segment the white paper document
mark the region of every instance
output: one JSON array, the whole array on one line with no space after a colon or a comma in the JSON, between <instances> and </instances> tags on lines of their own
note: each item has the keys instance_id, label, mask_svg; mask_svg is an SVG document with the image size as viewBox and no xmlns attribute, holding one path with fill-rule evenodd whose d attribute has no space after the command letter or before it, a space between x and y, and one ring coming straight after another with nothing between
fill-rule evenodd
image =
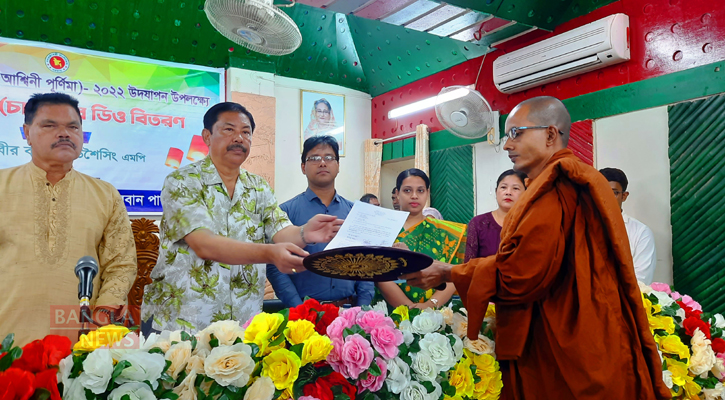
<instances>
[{"instance_id":1,"label":"white paper document","mask_svg":"<svg viewBox=\"0 0 725 400\"><path fill-rule=\"evenodd\" d=\"M330 243L326 246L325 250L356 246L383 246L388 247L393 245L408 216L408 212L392 210L362 202L356 201L340 229Z\"/></svg>"}]
</instances>

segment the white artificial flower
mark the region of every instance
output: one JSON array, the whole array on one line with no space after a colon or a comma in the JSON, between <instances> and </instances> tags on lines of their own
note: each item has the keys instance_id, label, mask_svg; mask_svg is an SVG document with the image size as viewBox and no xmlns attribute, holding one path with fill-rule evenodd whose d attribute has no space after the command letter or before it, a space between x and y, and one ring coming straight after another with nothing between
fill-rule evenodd
<instances>
[{"instance_id":1,"label":"white artificial flower","mask_svg":"<svg viewBox=\"0 0 725 400\"><path fill-rule=\"evenodd\" d=\"M723 377L725 377L725 363L722 358L718 357L713 368L711 371L715 377L719 380L723 380Z\"/></svg>"},{"instance_id":2,"label":"white artificial flower","mask_svg":"<svg viewBox=\"0 0 725 400\"><path fill-rule=\"evenodd\" d=\"M143 334L139 334L135 332L130 332L121 340L109 346L112 358L117 362L125 355L136 352L148 352L151 348L155 347L163 347L162 350L168 350L166 343L160 343L159 346L156 346L156 342L160 337L155 333L151 333L147 338Z\"/></svg>"},{"instance_id":3,"label":"white artificial flower","mask_svg":"<svg viewBox=\"0 0 725 400\"><path fill-rule=\"evenodd\" d=\"M447 336L434 332L425 335L419 342L421 352L425 352L429 354L431 359L438 367L438 372L447 371L455 366L459 359L455 357L454 353L449 340Z\"/></svg>"},{"instance_id":4,"label":"white artificial flower","mask_svg":"<svg viewBox=\"0 0 725 400\"><path fill-rule=\"evenodd\" d=\"M486 332L490 331L495 332L496 328L496 318L494 317L487 317L483 319L486 324L486 326L485 330Z\"/></svg>"},{"instance_id":5,"label":"white artificial flower","mask_svg":"<svg viewBox=\"0 0 725 400\"><path fill-rule=\"evenodd\" d=\"M112 358L109 350L102 348L91 352L83 362L83 371L78 378L83 387L90 390L95 394L99 394L104 393L112 375L114 367Z\"/></svg>"},{"instance_id":6,"label":"white artificial flower","mask_svg":"<svg viewBox=\"0 0 725 400\"><path fill-rule=\"evenodd\" d=\"M121 400L125 395L130 400L157 400L152 390L147 384L139 382L129 382L123 384L109 393L109 400Z\"/></svg>"},{"instance_id":7,"label":"white artificial flower","mask_svg":"<svg viewBox=\"0 0 725 400\"><path fill-rule=\"evenodd\" d=\"M725 317L722 316L724 315L719 314L715 314L714 317L715 320L714 323L715 326L720 329L725 329Z\"/></svg>"},{"instance_id":8,"label":"white artificial flower","mask_svg":"<svg viewBox=\"0 0 725 400\"><path fill-rule=\"evenodd\" d=\"M648 294L652 292L653 290L652 288L641 281L638 281L638 285L641 292L641 293L646 294Z\"/></svg>"},{"instance_id":9,"label":"white artificial flower","mask_svg":"<svg viewBox=\"0 0 725 400\"><path fill-rule=\"evenodd\" d=\"M414 337L413 335L411 322L409 320L405 320L400 322L399 326L399 330L403 333L404 341L405 345L409 345L414 341Z\"/></svg>"},{"instance_id":10,"label":"white artificial flower","mask_svg":"<svg viewBox=\"0 0 725 400\"><path fill-rule=\"evenodd\" d=\"M227 386L232 385L238 387L243 387L247 384L255 366L254 360L251 357L251 347L243 343L239 343L231 346L220 346L213 349L205 361L204 366L206 375L212 378L218 383L223 386Z\"/></svg>"},{"instance_id":11,"label":"white artificial flower","mask_svg":"<svg viewBox=\"0 0 725 400\"><path fill-rule=\"evenodd\" d=\"M192 350L192 344L188 341L182 341L171 346L164 356L165 360L171 361L171 364L166 372L174 379L177 378L180 372L184 370L191 356Z\"/></svg>"},{"instance_id":12,"label":"white artificial flower","mask_svg":"<svg viewBox=\"0 0 725 400\"><path fill-rule=\"evenodd\" d=\"M168 350L172 343L173 342L181 342L181 330L175 331L162 331L161 334L157 335L153 344L152 347L160 348L164 353Z\"/></svg>"},{"instance_id":13,"label":"white artificial flower","mask_svg":"<svg viewBox=\"0 0 725 400\"><path fill-rule=\"evenodd\" d=\"M451 307L444 307L439 310L439 311L443 317L444 323L447 325L452 325L453 321L453 317L454 313Z\"/></svg>"},{"instance_id":14,"label":"white artificial flower","mask_svg":"<svg viewBox=\"0 0 725 400\"><path fill-rule=\"evenodd\" d=\"M411 355L412 361L411 368L415 374L415 378L420 381L434 381L436 378L440 370L439 366L434 362L429 353L422 350L419 352Z\"/></svg>"},{"instance_id":15,"label":"white artificial flower","mask_svg":"<svg viewBox=\"0 0 725 400\"><path fill-rule=\"evenodd\" d=\"M467 317L458 313L454 313L453 320L452 329L454 334L459 337L465 337L467 334L468 322Z\"/></svg>"},{"instance_id":16,"label":"white artificial flower","mask_svg":"<svg viewBox=\"0 0 725 400\"><path fill-rule=\"evenodd\" d=\"M467 336L463 340L463 344L465 348L476 354L487 354L495 356L495 342L490 339L484 335L479 335L478 339L472 342Z\"/></svg>"},{"instance_id":17,"label":"white artificial flower","mask_svg":"<svg viewBox=\"0 0 725 400\"><path fill-rule=\"evenodd\" d=\"M422 335L439 331L443 326L443 315L439 312L433 309L425 309L411 321L412 332Z\"/></svg>"},{"instance_id":18,"label":"white artificial flower","mask_svg":"<svg viewBox=\"0 0 725 400\"><path fill-rule=\"evenodd\" d=\"M396 394L400 394L403 389L409 385L411 380L410 373L410 368L407 363L397 356L396 358L386 361L388 373L385 382L389 391Z\"/></svg>"},{"instance_id":19,"label":"white artificial flower","mask_svg":"<svg viewBox=\"0 0 725 400\"><path fill-rule=\"evenodd\" d=\"M699 328L697 328L694 333L691 342L692 355L690 359L690 364L689 369L693 374L698 375L706 373L712 369L715 365L717 358L711 347L711 342Z\"/></svg>"},{"instance_id":20,"label":"white artificial flower","mask_svg":"<svg viewBox=\"0 0 725 400\"><path fill-rule=\"evenodd\" d=\"M271 400L273 399L276 388L273 382L270 377L263 376L259 378L250 386L246 392L243 400Z\"/></svg>"},{"instance_id":21,"label":"white artificial flower","mask_svg":"<svg viewBox=\"0 0 725 400\"><path fill-rule=\"evenodd\" d=\"M137 352L124 355L120 361L128 361L131 365L125 368L116 379L116 383L137 382L142 382L146 381L150 382L154 391L158 386L158 381L165 367L165 360L163 355L156 353Z\"/></svg>"},{"instance_id":22,"label":"white artificial flower","mask_svg":"<svg viewBox=\"0 0 725 400\"><path fill-rule=\"evenodd\" d=\"M69 354L68 356L61 360L60 360L58 368L57 377L57 381L63 384L65 389L67 387L70 381L70 375L73 365L73 355Z\"/></svg>"},{"instance_id":23,"label":"white artificial flower","mask_svg":"<svg viewBox=\"0 0 725 400\"><path fill-rule=\"evenodd\" d=\"M663 292L653 290L651 293L657 297L659 305L663 308L671 305L676 302L667 294Z\"/></svg>"},{"instance_id":24,"label":"white artificial flower","mask_svg":"<svg viewBox=\"0 0 725 400\"><path fill-rule=\"evenodd\" d=\"M372 306L372 310L381 312L382 313L386 316L388 316L388 310L387 303L384 301L379 301L379 302Z\"/></svg>"},{"instance_id":25,"label":"white artificial flower","mask_svg":"<svg viewBox=\"0 0 725 400\"><path fill-rule=\"evenodd\" d=\"M204 373L204 363L206 358L211 353L205 350L202 350L196 354L192 355L189 359L186 366L186 372L189 373L194 372L198 374L200 373Z\"/></svg>"},{"instance_id":26,"label":"white artificial flower","mask_svg":"<svg viewBox=\"0 0 725 400\"><path fill-rule=\"evenodd\" d=\"M419 383L415 381L411 381L410 384L403 389L400 394L400 400L428 400L428 395L427 390L424 386Z\"/></svg>"},{"instance_id":27,"label":"white artificial flower","mask_svg":"<svg viewBox=\"0 0 725 400\"><path fill-rule=\"evenodd\" d=\"M195 386L195 382L198 374L194 371L190 371L184 379L179 385L173 388L173 392L179 396L178 400L197 400L198 396L197 390Z\"/></svg>"},{"instance_id":28,"label":"white artificial flower","mask_svg":"<svg viewBox=\"0 0 725 400\"><path fill-rule=\"evenodd\" d=\"M425 399L428 400L437 400L441 397L442 393L442 389L440 385L436 381L432 381L434 382L431 382L434 388L433 392L426 394Z\"/></svg>"},{"instance_id":29,"label":"white artificial flower","mask_svg":"<svg viewBox=\"0 0 725 400\"><path fill-rule=\"evenodd\" d=\"M211 351L210 341L212 333L218 341L219 345L231 346L239 338L244 339L244 330L237 321L227 320L223 321L218 321L213 323L207 327L198 334L198 348Z\"/></svg>"},{"instance_id":30,"label":"white artificial flower","mask_svg":"<svg viewBox=\"0 0 725 400\"><path fill-rule=\"evenodd\" d=\"M663 373L663 380L666 386L670 389L672 389L674 384L672 378L672 372L668 370L664 370Z\"/></svg>"},{"instance_id":31,"label":"white artificial flower","mask_svg":"<svg viewBox=\"0 0 725 400\"><path fill-rule=\"evenodd\" d=\"M710 389L703 389L703 393L705 397L704 400L720 400L725 399L725 387L722 382L718 382L715 387L716 388Z\"/></svg>"},{"instance_id":32,"label":"white artificial flower","mask_svg":"<svg viewBox=\"0 0 725 400\"><path fill-rule=\"evenodd\" d=\"M85 392L85 388L79 379L70 379L66 385L64 382L64 389L62 395L62 399L85 399L86 397Z\"/></svg>"}]
</instances>

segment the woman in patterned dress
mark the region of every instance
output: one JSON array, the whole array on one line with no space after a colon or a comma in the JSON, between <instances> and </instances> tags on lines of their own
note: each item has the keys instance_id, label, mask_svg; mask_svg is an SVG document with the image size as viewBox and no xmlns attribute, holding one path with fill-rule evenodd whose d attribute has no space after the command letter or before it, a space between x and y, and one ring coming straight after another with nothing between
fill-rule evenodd
<instances>
[{"instance_id":1,"label":"woman in patterned dress","mask_svg":"<svg viewBox=\"0 0 725 400\"><path fill-rule=\"evenodd\" d=\"M466 225L458 223L427 217L422 213L428 201L430 192L430 180L424 172L413 167L400 173L396 180L401 211L408 211L409 215L400 234L397 238L396 243L402 243L410 250L428 255L437 260L453 264L462 263L466 246ZM440 307L447 303L455 292L455 288L452 283L448 283L445 290L438 291L432 290L425 291L408 285L403 281L396 282L380 282L376 284L376 294L373 304L383 300L387 302L390 309L402 305L406 305L411 308L419 308Z\"/></svg>"}]
</instances>

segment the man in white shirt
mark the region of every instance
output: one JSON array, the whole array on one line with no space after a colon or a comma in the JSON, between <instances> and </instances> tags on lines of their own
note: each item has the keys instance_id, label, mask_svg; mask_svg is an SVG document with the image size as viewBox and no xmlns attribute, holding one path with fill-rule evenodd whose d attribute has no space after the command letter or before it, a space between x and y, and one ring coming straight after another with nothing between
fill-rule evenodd
<instances>
[{"instance_id":1,"label":"man in white shirt","mask_svg":"<svg viewBox=\"0 0 725 400\"><path fill-rule=\"evenodd\" d=\"M643 282L648 285L652 283L655 268L657 260L656 255L655 239L652 230L647 226L638 220L622 212L622 215L625 223L633 259L636 276L638 280ZM621 209L622 209L622 203L628 198L629 192L627 192L628 181L626 175L622 170L614 168L604 168L599 171L607 178Z\"/></svg>"}]
</instances>

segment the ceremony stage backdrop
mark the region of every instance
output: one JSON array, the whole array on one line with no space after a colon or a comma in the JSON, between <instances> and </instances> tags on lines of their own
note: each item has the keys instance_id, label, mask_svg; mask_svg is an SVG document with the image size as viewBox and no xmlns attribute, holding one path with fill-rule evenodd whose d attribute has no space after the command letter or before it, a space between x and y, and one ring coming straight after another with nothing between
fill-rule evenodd
<instances>
[{"instance_id":1,"label":"ceremony stage backdrop","mask_svg":"<svg viewBox=\"0 0 725 400\"><path fill-rule=\"evenodd\" d=\"M107 57L108 53L82 52L59 46L46 46L41 43L30 46L2 38L0 50L0 169L15 166L31 161L31 151L22 128L24 119L23 111L25 103L33 93L62 92L72 95L79 100L84 134L84 149L73 167L78 171L108 181L116 187L124 198L128 212L161 212L160 193L164 178L176 168L203 158L208 150L202 139L203 116L207 109L223 99L223 69L200 67L187 68L183 65L127 57Z\"/></svg>"}]
</instances>

